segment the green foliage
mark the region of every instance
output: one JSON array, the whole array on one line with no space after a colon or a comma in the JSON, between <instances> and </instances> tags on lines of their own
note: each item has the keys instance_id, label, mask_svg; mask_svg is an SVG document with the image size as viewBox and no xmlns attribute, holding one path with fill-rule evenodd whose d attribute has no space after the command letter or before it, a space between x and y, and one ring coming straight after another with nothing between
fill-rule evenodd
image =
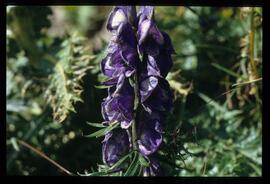
<instances>
[{"instance_id":1,"label":"green foliage","mask_svg":"<svg viewBox=\"0 0 270 184\"><path fill-rule=\"evenodd\" d=\"M94 66L90 66L90 61L94 58L88 54L83 44L84 39L76 34L73 34L71 37L66 39L61 45L62 49L57 53L56 58L57 61L54 68L54 72L49 76L49 85L45 93L45 97L48 103L52 106L54 119L59 122L63 122L67 117L70 111L76 112L73 106L78 101L83 102L80 96L83 89L81 85L82 79L86 74L87 71Z\"/></svg>"},{"instance_id":2,"label":"green foliage","mask_svg":"<svg viewBox=\"0 0 270 184\"><path fill-rule=\"evenodd\" d=\"M130 152L111 167L102 164L100 139L107 131L119 127L118 122L109 126L99 123L85 123L89 122L102 122L100 104L106 93L104 86L99 86L104 77L100 71L100 63L104 55L109 36L104 27L110 7L82 7L40 6L36 7L24 6L7 7L6 74L6 99L7 165L8 175L62 175L56 168L42 158L21 146L19 140L24 140L72 172L84 176L135 176L142 175L142 169L148 166L149 160L136 152ZM175 95L174 110L169 116L165 126L164 141L157 155L161 165L162 174L166 176L261 176L262 156L262 119L261 114L262 96L262 8L251 8L177 7L173 7L156 7L155 17L159 28L170 35L177 54L173 56L174 66L167 78ZM116 172L115 169L120 165L126 169ZM91 139L84 137L90 133Z\"/></svg>"},{"instance_id":3,"label":"green foliage","mask_svg":"<svg viewBox=\"0 0 270 184\"><path fill-rule=\"evenodd\" d=\"M84 136L90 138L95 137L97 138L103 136L114 129L119 127L119 123L117 122L113 123L110 124L110 125L95 132L89 135L86 135Z\"/></svg>"}]
</instances>

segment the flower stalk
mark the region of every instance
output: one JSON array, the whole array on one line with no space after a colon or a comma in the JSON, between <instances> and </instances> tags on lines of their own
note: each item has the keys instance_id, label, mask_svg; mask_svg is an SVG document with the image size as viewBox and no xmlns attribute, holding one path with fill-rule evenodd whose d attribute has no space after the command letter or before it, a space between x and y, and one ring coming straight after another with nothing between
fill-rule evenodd
<instances>
[{"instance_id":1,"label":"flower stalk","mask_svg":"<svg viewBox=\"0 0 270 184\"><path fill-rule=\"evenodd\" d=\"M138 151L137 136L136 126L137 118L136 119L139 106L139 91L137 75L137 69L134 76L134 92L135 96L134 103L134 111L135 109L134 116L134 121L132 125L132 141L133 149L134 151Z\"/></svg>"},{"instance_id":2,"label":"flower stalk","mask_svg":"<svg viewBox=\"0 0 270 184\"><path fill-rule=\"evenodd\" d=\"M104 164L111 166L131 151L136 151L135 157L141 156L150 161L149 167L143 166L143 175L150 176L157 175L159 171L159 163L155 156L156 152L162 143L164 122L165 122L166 113L172 111L172 104L173 96L168 81L165 79L172 66L172 62L171 55L174 51L170 38L166 33L160 32L155 23L154 16L154 8L150 6L142 6L137 15L135 6L117 6L112 11L108 19L107 28L113 35L107 49L107 56L102 60L101 65L102 72L109 78L102 84L108 87L108 95L102 103L102 114L106 124L110 124L115 121L120 123L121 127L114 129L106 134L102 146ZM115 169L122 170L127 168L123 165ZM133 164L137 159L133 158ZM130 168L126 172L130 172Z\"/></svg>"}]
</instances>

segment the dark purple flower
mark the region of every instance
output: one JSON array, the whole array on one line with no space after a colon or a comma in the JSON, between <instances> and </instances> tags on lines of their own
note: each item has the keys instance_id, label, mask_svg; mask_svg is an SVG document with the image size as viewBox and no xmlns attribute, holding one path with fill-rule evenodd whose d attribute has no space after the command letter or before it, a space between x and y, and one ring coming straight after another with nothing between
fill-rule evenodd
<instances>
[{"instance_id":1,"label":"dark purple flower","mask_svg":"<svg viewBox=\"0 0 270 184\"><path fill-rule=\"evenodd\" d=\"M139 58L137 51L137 42L135 34L132 27L131 23L135 23L133 19L136 19L136 11L134 14L135 7L121 6L117 6L111 14L108 23L108 27L110 27L114 30L112 38L107 49L107 56L102 60L101 65L101 70L109 79L102 84L107 85L116 85L120 76L124 73L125 77L129 77L135 72ZM116 20L118 21L119 25L114 26ZM132 14L135 18L130 17Z\"/></svg>"},{"instance_id":2,"label":"dark purple flower","mask_svg":"<svg viewBox=\"0 0 270 184\"><path fill-rule=\"evenodd\" d=\"M104 120L110 122L114 122L116 121L120 123L122 128L127 128L131 125L133 118L134 95L134 93L133 89L129 83L128 79L123 79L119 78L121 82L115 87L110 89L110 94L102 103L102 113ZM113 88L115 91L111 92Z\"/></svg>"},{"instance_id":3,"label":"dark purple flower","mask_svg":"<svg viewBox=\"0 0 270 184\"><path fill-rule=\"evenodd\" d=\"M141 6L141 7L137 15L137 16L139 20L138 24L140 25L142 21L144 21L146 19L150 20L154 20L154 7L152 6Z\"/></svg>"},{"instance_id":4,"label":"dark purple flower","mask_svg":"<svg viewBox=\"0 0 270 184\"><path fill-rule=\"evenodd\" d=\"M114 129L114 130L106 134L104 139L103 142L102 150L103 156L103 162L110 166L111 166L116 163L119 159L127 154L130 150L130 143L128 133L126 130L118 129Z\"/></svg>"},{"instance_id":5,"label":"dark purple flower","mask_svg":"<svg viewBox=\"0 0 270 184\"><path fill-rule=\"evenodd\" d=\"M132 25L134 25L136 21L136 8L133 6L116 6L112 12L110 13L109 18L107 24L107 28L109 31L113 31L117 30L120 25L123 24L128 23Z\"/></svg>"},{"instance_id":6,"label":"dark purple flower","mask_svg":"<svg viewBox=\"0 0 270 184\"><path fill-rule=\"evenodd\" d=\"M125 77L130 77L135 71L135 69L127 65L121 54L120 50L116 50L114 53L110 54L108 54L106 58L102 60L101 65L101 69L104 75L105 75L110 78L107 81L103 82L103 84L108 85L116 85L119 80L118 80L123 73Z\"/></svg>"},{"instance_id":7,"label":"dark purple flower","mask_svg":"<svg viewBox=\"0 0 270 184\"><path fill-rule=\"evenodd\" d=\"M168 55L174 54L176 53L174 49L170 38L168 34L164 32L161 32L163 36L164 40L164 44L162 45L161 49L163 52L163 54L170 54Z\"/></svg>"},{"instance_id":8,"label":"dark purple flower","mask_svg":"<svg viewBox=\"0 0 270 184\"><path fill-rule=\"evenodd\" d=\"M110 166L116 162L125 154L130 151L131 145L130 125L134 122L134 110L135 90L128 80L138 79L134 81L138 86L138 93L139 102L143 107L138 116L138 120L137 133L139 150L141 154L150 159L150 166L144 169L144 175L151 176L158 174L159 168L159 163L153 157L153 155L161 145L163 129L167 112L171 111L173 103L173 95L170 89L169 83L165 79L173 64L171 58L171 54L175 53L169 35L163 32L160 32L155 23L154 16L154 8L150 6L142 6L136 18L136 8L132 6L118 6L113 9L108 19L107 28L113 35L111 40L107 48L107 56L101 61L101 70L107 79L103 84L109 86L108 91L108 96L102 103L102 116L107 124L115 122L119 122L122 129L113 130L112 132L107 133L103 142L103 162ZM139 52L143 57L142 63L139 58Z\"/></svg>"},{"instance_id":9,"label":"dark purple flower","mask_svg":"<svg viewBox=\"0 0 270 184\"><path fill-rule=\"evenodd\" d=\"M148 112L144 111L142 111L140 115L138 129L138 143L140 152L144 155L149 155L155 152L159 147L162 142L163 118L160 114L156 113L149 114Z\"/></svg>"},{"instance_id":10,"label":"dark purple flower","mask_svg":"<svg viewBox=\"0 0 270 184\"><path fill-rule=\"evenodd\" d=\"M171 56L167 54L160 54L154 57L150 55L146 55L143 57L143 61L144 62L140 63L140 78L142 79L148 76L154 76L164 78L166 77L168 73L171 68L173 63L172 62Z\"/></svg>"},{"instance_id":11,"label":"dark purple flower","mask_svg":"<svg viewBox=\"0 0 270 184\"><path fill-rule=\"evenodd\" d=\"M173 104L173 95L170 89L169 83L163 78L153 77L155 76L151 76L149 77L144 79L140 84L140 90L141 102L146 111L150 112L150 114L153 110L158 111L171 111Z\"/></svg>"},{"instance_id":12,"label":"dark purple flower","mask_svg":"<svg viewBox=\"0 0 270 184\"><path fill-rule=\"evenodd\" d=\"M159 54L159 50L160 46L164 43L164 39L163 36L156 26L153 21L145 19L139 26L138 29L138 49L141 54L145 53L144 52L150 55L155 56Z\"/></svg>"},{"instance_id":13,"label":"dark purple flower","mask_svg":"<svg viewBox=\"0 0 270 184\"><path fill-rule=\"evenodd\" d=\"M138 20L139 18L138 27L138 32L137 30L138 38L138 49L142 55L145 52L150 55L154 56L159 54L159 47L164 43L164 39L162 34L157 27L154 21L154 12L153 7L149 6L142 6L138 14Z\"/></svg>"}]
</instances>

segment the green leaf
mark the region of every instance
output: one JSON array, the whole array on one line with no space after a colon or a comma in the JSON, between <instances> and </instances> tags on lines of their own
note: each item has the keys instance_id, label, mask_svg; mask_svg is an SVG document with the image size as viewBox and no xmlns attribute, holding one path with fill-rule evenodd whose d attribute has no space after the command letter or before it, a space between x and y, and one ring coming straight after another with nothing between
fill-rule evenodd
<instances>
[{"instance_id":1,"label":"green leaf","mask_svg":"<svg viewBox=\"0 0 270 184\"><path fill-rule=\"evenodd\" d=\"M51 61L54 65L53 72L49 75L48 80L49 85L45 93L45 98L48 104L52 107L54 120L59 122L63 122L68 116L71 112L75 112L74 104L78 102L82 102L80 95L83 91L82 82L82 77L86 75L89 70L94 68L89 64L94 58L93 56L89 55L86 47L84 41L85 40L78 35L74 34L70 36L66 40L62 42L62 47L55 57L52 57L49 55L44 56L46 59Z\"/></svg>"},{"instance_id":2,"label":"green leaf","mask_svg":"<svg viewBox=\"0 0 270 184\"><path fill-rule=\"evenodd\" d=\"M261 169L258 165L254 164L251 162L247 162L247 164L251 166L258 175L261 176Z\"/></svg>"},{"instance_id":3,"label":"green leaf","mask_svg":"<svg viewBox=\"0 0 270 184\"><path fill-rule=\"evenodd\" d=\"M10 140L13 147L16 151L20 151L19 146L18 146L16 138L12 137Z\"/></svg>"},{"instance_id":4,"label":"green leaf","mask_svg":"<svg viewBox=\"0 0 270 184\"><path fill-rule=\"evenodd\" d=\"M140 164L143 166L148 167L150 163L150 160L147 158L146 158L140 154L139 157Z\"/></svg>"},{"instance_id":5,"label":"green leaf","mask_svg":"<svg viewBox=\"0 0 270 184\"><path fill-rule=\"evenodd\" d=\"M81 174L77 172L78 175L83 176L103 176L107 175L122 164L132 153L133 155L133 151L132 151L123 157L112 166L108 169L101 171L89 173Z\"/></svg>"},{"instance_id":6,"label":"green leaf","mask_svg":"<svg viewBox=\"0 0 270 184\"><path fill-rule=\"evenodd\" d=\"M101 123L97 123L85 122L89 125L95 127L101 128L108 127L106 126Z\"/></svg>"},{"instance_id":7,"label":"green leaf","mask_svg":"<svg viewBox=\"0 0 270 184\"><path fill-rule=\"evenodd\" d=\"M93 137L97 137L96 138L103 136L107 133L114 129L115 127L116 129L119 125L119 123L113 123L107 127L97 131L89 135L84 136L89 138Z\"/></svg>"},{"instance_id":8,"label":"green leaf","mask_svg":"<svg viewBox=\"0 0 270 184\"><path fill-rule=\"evenodd\" d=\"M99 172L96 172L84 174L81 174L77 172L78 175L81 176L106 176L107 174L107 172L103 171Z\"/></svg>"},{"instance_id":9,"label":"green leaf","mask_svg":"<svg viewBox=\"0 0 270 184\"><path fill-rule=\"evenodd\" d=\"M133 151L131 152L125 156L123 157L117 162L112 166L110 167L108 171L112 171L113 170L119 166L132 154L133 154Z\"/></svg>"},{"instance_id":10,"label":"green leaf","mask_svg":"<svg viewBox=\"0 0 270 184\"><path fill-rule=\"evenodd\" d=\"M94 87L98 89L107 89L111 86L99 85L95 85Z\"/></svg>"},{"instance_id":11,"label":"green leaf","mask_svg":"<svg viewBox=\"0 0 270 184\"><path fill-rule=\"evenodd\" d=\"M139 160L139 156L137 152L136 151L132 162L127 170L124 175L125 176L135 176L135 175L139 168L140 164Z\"/></svg>"},{"instance_id":12,"label":"green leaf","mask_svg":"<svg viewBox=\"0 0 270 184\"><path fill-rule=\"evenodd\" d=\"M238 78L242 78L242 76L229 69L225 68L225 67L220 65L216 63L211 63L211 65L220 70L227 73L228 74L234 77Z\"/></svg>"}]
</instances>

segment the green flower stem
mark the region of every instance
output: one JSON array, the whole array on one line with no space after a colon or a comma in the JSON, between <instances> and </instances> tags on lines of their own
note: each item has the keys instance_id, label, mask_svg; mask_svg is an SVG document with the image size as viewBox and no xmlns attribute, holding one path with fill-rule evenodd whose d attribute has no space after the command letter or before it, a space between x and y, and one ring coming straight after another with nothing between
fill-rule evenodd
<instances>
[{"instance_id":1,"label":"green flower stem","mask_svg":"<svg viewBox=\"0 0 270 184\"><path fill-rule=\"evenodd\" d=\"M253 7L251 11L250 26L250 34L249 41L250 39L249 44L250 56L250 60L251 68L253 74L252 75L256 78L254 79L258 78L257 70L256 68L256 64L254 60L254 41L255 33L254 16L254 9Z\"/></svg>"},{"instance_id":2,"label":"green flower stem","mask_svg":"<svg viewBox=\"0 0 270 184\"><path fill-rule=\"evenodd\" d=\"M132 124L132 140L133 150L137 151L138 150L137 139L136 123L139 104L138 106L139 102L138 94L139 94L138 88L139 90L138 85L138 83L137 70L134 76L134 91L135 95L134 106L135 113L134 118L134 122Z\"/></svg>"}]
</instances>

